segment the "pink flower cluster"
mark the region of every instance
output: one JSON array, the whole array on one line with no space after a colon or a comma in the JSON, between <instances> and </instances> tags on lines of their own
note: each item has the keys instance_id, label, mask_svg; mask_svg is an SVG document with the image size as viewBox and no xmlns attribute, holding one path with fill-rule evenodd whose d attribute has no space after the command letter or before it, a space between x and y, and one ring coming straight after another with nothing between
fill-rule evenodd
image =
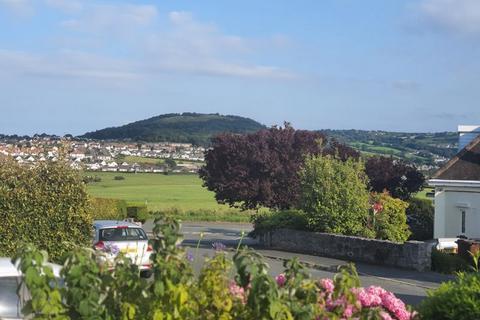
<instances>
[{"instance_id":1,"label":"pink flower cluster","mask_svg":"<svg viewBox=\"0 0 480 320\"><path fill-rule=\"evenodd\" d=\"M357 302L353 305L347 301L347 297L343 296L333 299L331 294L334 290L334 284L332 280L328 279L322 279L320 282L320 287L324 289L324 293L326 298L325 303L325 307L330 311L337 310L341 310L344 318L350 318L363 309L372 308L378 308L380 317L384 320L410 320L415 317L415 313L407 310L406 305L391 292L377 286L371 286L367 288L353 288L351 291L357 299Z\"/></svg>"},{"instance_id":2,"label":"pink flower cluster","mask_svg":"<svg viewBox=\"0 0 480 320\"><path fill-rule=\"evenodd\" d=\"M324 290L328 293L332 293L334 290L334 285L333 280L326 278L327 279L322 279L320 280L320 284Z\"/></svg>"},{"instance_id":3,"label":"pink flower cluster","mask_svg":"<svg viewBox=\"0 0 480 320\"><path fill-rule=\"evenodd\" d=\"M275 280L276 282L279 287L283 287L285 284L287 280L285 274L282 273L282 274L277 275L275 278Z\"/></svg>"},{"instance_id":4,"label":"pink flower cluster","mask_svg":"<svg viewBox=\"0 0 480 320\"><path fill-rule=\"evenodd\" d=\"M237 284L236 282L232 280L230 283L229 287L229 291L231 295L235 298L239 299L244 305L246 302L246 296L244 288L238 285Z\"/></svg>"}]
</instances>

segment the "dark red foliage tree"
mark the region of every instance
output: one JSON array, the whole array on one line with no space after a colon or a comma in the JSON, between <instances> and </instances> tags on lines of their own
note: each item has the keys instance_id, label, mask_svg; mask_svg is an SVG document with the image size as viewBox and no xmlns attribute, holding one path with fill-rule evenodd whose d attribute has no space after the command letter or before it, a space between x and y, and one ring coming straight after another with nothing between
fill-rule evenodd
<instances>
[{"instance_id":1,"label":"dark red foliage tree","mask_svg":"<svg viewBox=\"0 0 480 320\"><path fill-rule=\"evenodd\" d=\"M415 166L408 164L403 161L387 157L372 157L367 160L365 165L367 174L369 178L369 184L372 191L379 192L388 191L392 197L399 198L403 200L409 200L412 194L421 190L425 180L425 178L423 174L417 170Z\"/></svg>"},{"instance_id":2,"label":"dark red foliage tree","mask_svg":"<svg viewBox=\"0 0 480 320\"><path fill-rule=\"evenodd\" d=\"M245 209L255 209L261 206L277 209L288 209L297 205L299 198L299 181L298 172L307 154L330 154L344 160L350 157L360 157L358 152L335 141L327 139L322 133L302 130L296 130L287 124L283 127L274 127L246 135L228 134L221 134L212 139L212 147L205 155L206 164L200 171L200 176L204 182L204 186L215 193L216 201Z\"/></svg>"}]
</instances>

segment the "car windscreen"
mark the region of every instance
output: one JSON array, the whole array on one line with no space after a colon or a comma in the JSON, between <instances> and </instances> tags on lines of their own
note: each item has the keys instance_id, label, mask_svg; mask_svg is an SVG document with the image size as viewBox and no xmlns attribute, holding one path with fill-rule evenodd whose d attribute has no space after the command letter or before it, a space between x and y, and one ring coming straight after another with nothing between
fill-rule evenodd
<instances>
[{"instance_id":1,"label":"car windscreen","mask_svg":"<svg viewBox=\"0 0 480 320\"><path fill-rule=\"evenodd\" d=\"M17 288L19 284L19 279L16 277L0 277L0 319L7 318L16 318L20 316L19 311L19 303L20 305L19 297L17 293Z\"/></svg>"},{"instance_id":2,"label":"car windscreen","mask_svg":"<svg viewBox=\"0 0 480 320\"><path fill-rule=\"evenodd\" d=\"M148 240L147 236L143 229L139 228L120 228L116 227L114 228L105 228L99 230L99 240L104 241L129 241Z\"/></svg>"}]
</instances>

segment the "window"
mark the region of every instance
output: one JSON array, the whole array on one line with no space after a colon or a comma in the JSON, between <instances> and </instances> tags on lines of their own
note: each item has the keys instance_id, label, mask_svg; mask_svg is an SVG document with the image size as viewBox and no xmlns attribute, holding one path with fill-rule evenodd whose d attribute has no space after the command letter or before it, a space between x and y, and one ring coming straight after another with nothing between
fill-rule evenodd
<instances>
[{"instance_id":1,"label":"window","mask_svg":"<svg viewBox=\"0 0 480 320\"><path fill-rule=\"evenodd\" d=\"M20 316L19 311L19 306L20 302L17 294L18 278L16 277L0 277L0 319L5 318L17 318Z\"/></svg>"},{"instance_id":2,"label":"window","mask_svg":"<svg viewBox=\"0 0 480 320\"><path fill-rule=\"evenodd\" d=\"M465 226L466 214L465 210L462 210L461 213L461 233L464 234L465 234Z\"/></svg>"},{"instance_id":3,"label":"window","mask_svg":"<svg viewBox=\"0 0 480 320\"><path fill-rule=\"evenodd\" d=\"M139 228L106 228L100 230L100 235L99 240L104 241L123 241L148 240L148 239L143 229Z\"/></svg>"}]
</instances>

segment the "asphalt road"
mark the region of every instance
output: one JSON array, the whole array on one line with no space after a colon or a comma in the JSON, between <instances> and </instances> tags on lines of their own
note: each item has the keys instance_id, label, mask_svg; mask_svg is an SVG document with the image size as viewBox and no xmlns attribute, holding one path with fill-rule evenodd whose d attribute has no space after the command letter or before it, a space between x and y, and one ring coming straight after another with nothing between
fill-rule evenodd
<instances>
[{"instance_id":1,"label":"asphalt road","mask_svg":"<svg viewBox=\"0 0 480 320\"><path fill-rule=\"evenodd\" d=\"M362 286L378 285L394 293L405 302L411 305L417 305L426 295L427 290L437 288L442 281L447 281L453 277L431 272L419 272L394 268L357 263L356 266L359 273ZM193 264L194 270L198 273L202 265L203 257L214 255L212 244L218 241L235 250L241 237L242 231L246 234L252 230L251 224L200 222L186 222L181 225L184 238L182 244L193 254L197 256ZM256 240L245 236L241 243L252 247L262 254L270 267L270 273L273 277L283 271L283 261L296 257L308 266L308 270L314 279L333 278L335 274L334 270L338 266L348 262L342 260L264 249L259 247ZM147 232L152 232L152 223L148 220L144 227ZM203 234L198 251L195 249L202 234Z\"/></svg>"}]
</instances>

